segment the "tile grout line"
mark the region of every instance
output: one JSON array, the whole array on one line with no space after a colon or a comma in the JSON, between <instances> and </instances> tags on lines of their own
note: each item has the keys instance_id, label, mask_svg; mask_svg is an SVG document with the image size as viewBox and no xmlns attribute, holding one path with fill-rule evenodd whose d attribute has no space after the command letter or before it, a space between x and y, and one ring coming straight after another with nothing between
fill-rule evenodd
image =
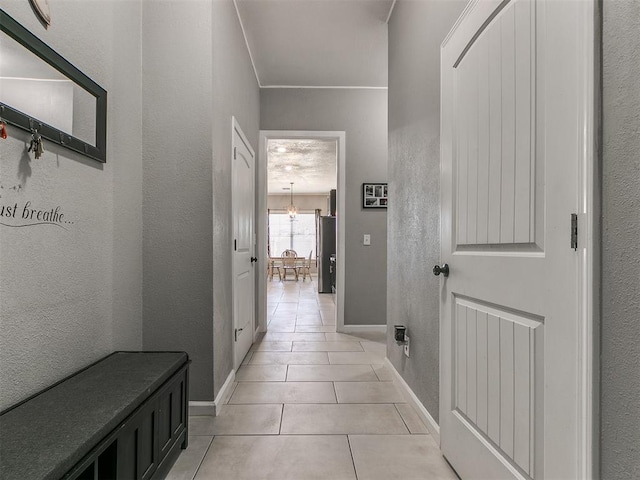
<instances>
[{"instance_id":1,"label":"tile grout line","mask_svg":"<svg viewBox=\"0 0 640 480\"><path fill-rule=\"evenodd\" d=\"M231 392L223 404L224 405L229 405L232 398L235 393L235 392L238 387L240 382L236 381L234 386L233 387ZM217 413L216 411L216 415L217 417Z\"/></svg>"},{"instance_id":2,"label":"tile grout line","mask_svg":"<svg viewBox=\"0 0 640 480\"><path fill-rule=\"evenodd\" d=\"M355 477L356 480L358 480L358 475L352 448L349 434L346 435L350 454Z\"/></svg>"},{"instance_id":3,"label":"tile grout line","mask_svg":"<svg viewBox=\"0 0 640 480\"><path fill-rule=\"evenodd\" d=\"M194 472L193 476L191 480L195 480L200 469L208 453L211 448L215 436L211 436L211 439L205 451Z\"/></svg>"},{"instance_id":4,"label":"tile grout line","mask_svg":"<svg viewBox=\"0 0 640 480\"><path fill-rule=\"evenodd\" d=\"M369 367L373 372L373 376L377 378L378 380L376 381L380 382L382 381L376 372L376 370L371 363L368 363Z\"/></svg>"},{"instance_id":5,"label":"tile grout line","mask_svg":"<svg viewBox=\"0 0 640 480\"><path fill-rule=\"evenodd\" d=\"M283 403L282 402L281 414L279 428L278 432L278 436L282 434L282 425L284 417L284 408L285 404Z\"/></svg>"},{"instance_id":6,"label":"tile grout line","mask_svg":"<svg viewBox=\"0 0 640 480\"><path fill-rule=\"evenodd\" d=\"M378 382L382 382L382 381L378 375L375 368L374 369L373 364L369 364L369 366L378 380Z\"/></svg>"},{"instance_id":7,"label":"tile grout line","mask_svg":"<svg viewBox=\"0 0 640 480\"><path fill-rule=\"evenodd\" d=\"M409 434L409 435L413 435L413 434L410 429L402 414L398 408L398 404L394 404L396 403L393 404L397 412L404 424Z\"/></svg>"}]
</instances>

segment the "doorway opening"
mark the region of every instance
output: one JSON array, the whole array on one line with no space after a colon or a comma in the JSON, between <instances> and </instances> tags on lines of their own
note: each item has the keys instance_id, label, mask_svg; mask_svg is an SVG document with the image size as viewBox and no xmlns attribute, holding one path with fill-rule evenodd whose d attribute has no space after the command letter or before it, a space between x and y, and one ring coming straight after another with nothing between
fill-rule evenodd
<instances>
[{"instance_id":1,"label":"doorway opening","mask_svg":"<svg viewBox=\"0 0 640 480\"><path fill-rule=\"evenodd\" d=\"M344 168L345 132L307 131L261 131L257 177L257 249L258 253L257 306L258 331L267 331L267 282L313 281L317 292L335 296L336 331L340 331L344 324L344 216L341 212L344 201ZM294 250L296 258L292 263L284 257L286 250ZM330 233L327 224L336 225ZM333 251L328 247L333 242Z\"/></svg>"}]
</instances>

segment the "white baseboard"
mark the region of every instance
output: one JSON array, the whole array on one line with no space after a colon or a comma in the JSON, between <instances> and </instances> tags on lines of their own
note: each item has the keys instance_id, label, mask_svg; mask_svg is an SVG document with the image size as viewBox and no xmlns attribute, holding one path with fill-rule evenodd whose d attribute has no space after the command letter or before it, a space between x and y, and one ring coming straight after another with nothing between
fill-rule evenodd
<instances>
[{"instance_id":1,"label":"white baseboard","mask_svg":"<svg viewBox=\"0 0 640 480\"><path fill-rule=\"evenodd\" d=\"M383 325L343 325L339 333L353 333L368 332L372 332L387 333L387 324Z\"/></svg>"},{"instance_id":2,"label":"white baseboard","mask_svg":"<svg viewBox=\"0 0 640 480\"><path fill-rule=\"evenodd\" d=\"M189 416L216 416L220 409L220 406L224 404L232 393L235 380L235 370L232 370L226 380L219 392L214 401L189 401Z\"/></svg>"},{"instance_id":3,"label":"white baseboard","mask_svg":"<svg viewBox=\"0 0 640 480\"><path fill-rule=\"evenodd\" d=\"M440 431L439 426L432 416L428 411L396 369L395 368L388 358L385 358L385 364L394 373L394 382L399 388L405 398L414 408L414 409L428 429L430 433L438 445L440 445Z\"/></svg>"},{"instance_id":4,"label":"white baseboard","mask_svg":"<svg viewBox=\"0 0 640 480\"><path fill-rule=\"evenodd\" d=\"M216 412L218 412L221 406L226 403L226 402L232 393L235 380L235 370L232 369L227 378L225 382L218 393L214 401L216 409Z\"/></svg>"},{"instance_id":5,"label":"white baseboard","mask_svg":"<svg viewBox=\"0 0 640 480\"><path fill-rule=\"evenodd\" d=\"M216 407L214 401L189 401L189 416L215 416Z\"/></svg>"}]
</instances>

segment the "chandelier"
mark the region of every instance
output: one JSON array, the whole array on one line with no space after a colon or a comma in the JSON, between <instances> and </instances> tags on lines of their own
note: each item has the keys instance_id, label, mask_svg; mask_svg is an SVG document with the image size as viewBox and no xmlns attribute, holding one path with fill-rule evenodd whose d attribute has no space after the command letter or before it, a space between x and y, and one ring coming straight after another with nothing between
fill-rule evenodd
<instances>
[{"instance_id":1,"label":"chandelier","mask_svg":"<svg viewBox=\"0 0 640 480\"><path fill-rule=\"evenodd\" d=\"M293 220L298 212L298 209L294 206L293 199L293 182L291 182L290 185L290 203L288 207L287 212L289 216L289 218Z\"/></svg>"}]
</instances>

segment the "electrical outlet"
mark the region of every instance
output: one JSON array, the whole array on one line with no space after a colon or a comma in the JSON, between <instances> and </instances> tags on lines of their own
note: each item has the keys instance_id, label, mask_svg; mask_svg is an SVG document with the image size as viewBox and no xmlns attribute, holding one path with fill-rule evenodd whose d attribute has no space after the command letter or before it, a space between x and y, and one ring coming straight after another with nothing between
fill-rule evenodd
<instances>
[{"instance_id":1,"label":"electrical outlet","mask_svg":"<svg viewBox=\"0 0 640 480\"><path fill-rule=\"evenodd\" d=\"M409 355L410 341L409 336L405 335L405 341L406 343L404 345L404 353L407 357L411 356Z\"/></svg>"},{"instance_id":2,"label":"electrical outlet","mask_svg":"<svg viewBox=\"0 0 640 480\"><path fill-rule=\"evenodd\" d=\"M363 237L363 245L367 246L371 245L371 235L369 234L364 234Z\"/></svg>"}]
</instances>

